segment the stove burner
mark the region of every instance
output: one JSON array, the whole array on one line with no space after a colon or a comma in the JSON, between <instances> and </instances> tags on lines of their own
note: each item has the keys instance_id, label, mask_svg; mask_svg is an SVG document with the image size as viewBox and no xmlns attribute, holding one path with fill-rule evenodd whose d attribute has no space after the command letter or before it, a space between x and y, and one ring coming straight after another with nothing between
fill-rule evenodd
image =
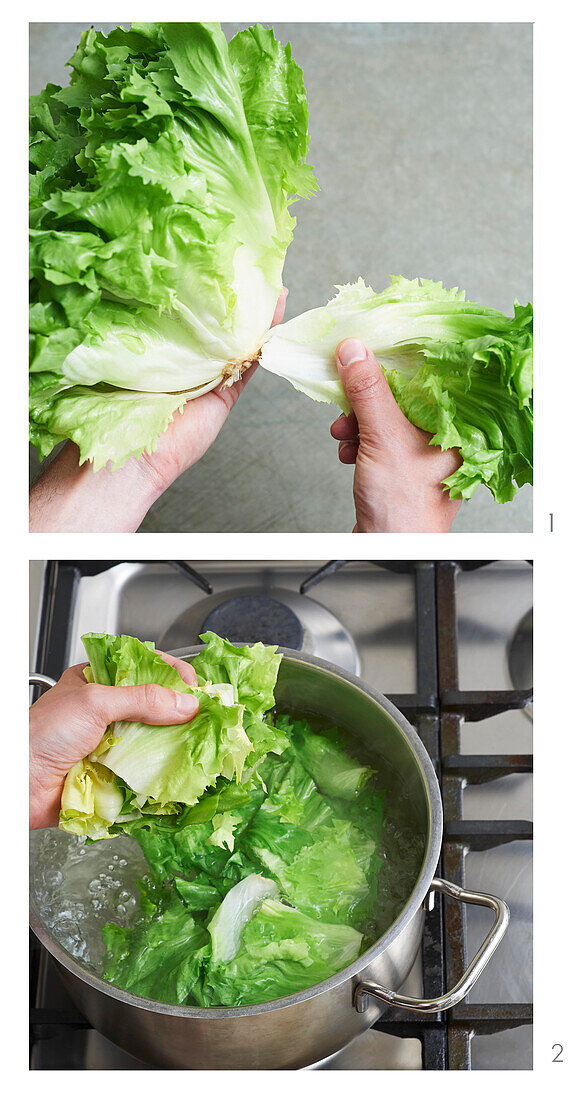
<instances>
[{"instance_id":1,"label":"stove burner","mask_svg":"<svg viewBox=\"0 0 568 1100\"><path fill-rule=\"evenodd\" d=\"M224 601L208 613L203 622L202 631L211 630L223 637L240 642L244 640L280 646L297 650L301 650L304 633L300 620L292 610L280 601L268 596L259 596L248 595L233 597Z\"/></svg>"},{"instance_id":2,"label":"stove burner","mask_svg":"<svg viewBox=\"0 0 568 1100\"><path fill-rule=\"evenodd\" d=\"M507 648L507 656L510 679L514 689L521 690L531 688L533 684L533 612L532 607L523 617L518 624Z\"/></svg>"},{"instance_id":3,"label":"stove burner","mask_svg":"<svg viewBox=\"0 0 568 1100\"><path fill-rule=\"evenodd\" d=\"M259 641L312 654L356 674L360 673L360 662L353 638L335 614L316 601L289 588L258 586L227 588L185 608L157 640L158 648L179 654L199 642L203 630L210 629L239 643Z\"/></svg>"}]
</instances>

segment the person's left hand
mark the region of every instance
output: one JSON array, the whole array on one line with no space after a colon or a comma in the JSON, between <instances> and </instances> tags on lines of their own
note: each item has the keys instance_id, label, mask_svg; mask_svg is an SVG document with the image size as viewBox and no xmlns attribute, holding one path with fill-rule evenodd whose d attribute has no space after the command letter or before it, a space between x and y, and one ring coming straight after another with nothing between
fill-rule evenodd
<instances>
[{"instance_id":1,"label":"person's left hand","mask_svg":"<svg viewBox=\"0 0 568 1100\"><path fill-rule=\"evenodd\" d=\"M245 386L256 371L258 362L247 369L241 378L228 387L215 389L187 403L182 410L176 412L171 423L160 438L156 450L150 455L143 455L146 461L164 483L164 488L168 487L179 475L197 462L211 446ZM277 302L271 328L283 321L288 290L284 287Z\"/></svg>"},{"instance_id":2,"label":"person's left hand","mask_svg":"<svg viewBox=\"0 0 568 1100\"><path fill-rule=\"evenodd\" d=\"M195 696L152 684L125 687L100 685L86 681L82 671L88 666L84 663L68 668L57 683L40 697L30 708L30 758L29 773L30 795L30 829L57 825L64 780L70 768L96 749L110 723L114 721L130 720L158 726L188 722L198 712L198 702ZM176 668L184 682L193 687L198 683L192 665L157 650L166 662Z\"/></svg>"},{"instance_id":3,"label":"person's left hand","mask_svg":"<svg viewBox=\"0 0 568 1100\"><path fill-rule=\"evenodd\" d=\"M133 532L137 530L148 511L179 476L201 458L216 438L228 415L256 368L255 363L231 386L214 390L186 403L181 411L175 413L173 419L161 436L153 453L144 452L140 458L131 457L117 470L112 470L112 462L95 472L90 461L79 466L79 448L70 440L42 474L30 492L30 532ZM287 293L284 287L277 302L272 327L282 322Z\"/></svg>"}]
</instances>

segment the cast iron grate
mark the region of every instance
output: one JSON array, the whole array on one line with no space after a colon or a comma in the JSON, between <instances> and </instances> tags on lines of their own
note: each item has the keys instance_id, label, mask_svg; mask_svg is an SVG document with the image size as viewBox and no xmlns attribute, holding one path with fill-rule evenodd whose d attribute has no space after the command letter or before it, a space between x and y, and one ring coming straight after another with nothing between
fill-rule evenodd
<instances>
[{"instance_id":1,"label":"cast iron grate","mask_svg":"<svg viewBox=\"0 0 568 1100\"><path fill-rule=\"evenodd\" d=\"M463 787L466 783L483 783L502 776L532 771L531 755L462 755L459 748L460 722L479 721L509 710L522 709L532 701L532 691L463 691L459 690L456 582L459 571L482 568L490 562L375 561L378 568L415 575L417 691L389 697L415 726L432 760L441 786L445 820L440 874L463 887L466 851L484 850L516 840L532 840L531 821L463 820ZM471 1069L471 1043L475 1035L493 1034L533 1022L533 1004L470 1004L464 1001L452 1011L432 1016L392 1009L374 1025L375 1029L398 1037L419 1039L422 1049L422 1067L428 1070ZM117 565L117 561L66 562L48 562L40 631L38 670L57 677L66 663L67 632L78 582L82 575L96 573ZM426 916L423 944L423 996L436 998L456 982L466 966L466 933L463 908L436 894L434 907ZM30 932L30 1051L37 1041L91 1026L77 1011L36 1007L42 947ZM329 561L304 580L299 588L302 594L348 565L346 560ZM185 562L167 562L207 593L213 590L210 582Z\"/></svg>"}]
</instances>

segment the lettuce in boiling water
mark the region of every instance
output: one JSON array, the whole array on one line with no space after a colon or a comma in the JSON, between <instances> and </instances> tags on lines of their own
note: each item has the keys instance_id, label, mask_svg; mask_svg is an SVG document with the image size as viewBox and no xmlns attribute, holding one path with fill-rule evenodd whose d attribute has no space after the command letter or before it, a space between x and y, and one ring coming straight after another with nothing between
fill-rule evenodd
<instances>
[{"instance_id":1,"label":"lettuce in boiling water","mask_svg":"<svg viewBox=\"0 0 568 1100\"><path fill-rule=\"evenodd\" d=\"M315 919L275 898L267 898L242 930L239 949L232 959L210 964L202 986L193 992L201 1005L239 1005L267 1001L292 994L323 981L356 959L360 952L362 935L352 927L337 923L327 923Z\"/></svg>"},{"instance_id":2,"label":"lettuce in boiling water","mask_svg":"<svg viewBox=\"0 0 568 1100\"><path fill-rule=\"evenodd\" d=\"M194 661L198 684L191 688L152 646L127 636L92 634L83 638L90 662L85 676L94 682L118 686L152 682L197 695L201 707L195 719L176 727L149 727L133 722L114 722L93 754L70 771L63 792L60 826L98 841L119 831L138 842L150 872L139 881L140 912L130 928L108 923L104 927L104 977L121 988L144 997L177 1005L228 1006L253 1003L289 995L325 980L355 960L377 937L382 916L378 890L383 860L382 829L385 803L373 770L349 755L338 729L315 733L307 721L279 715L272 725L264 720L267 708L272 708L280 658L273 646L236 647L209 632L204 649ZM257 740L245 733L254 726Z\"/></svg>"}]
</instances>

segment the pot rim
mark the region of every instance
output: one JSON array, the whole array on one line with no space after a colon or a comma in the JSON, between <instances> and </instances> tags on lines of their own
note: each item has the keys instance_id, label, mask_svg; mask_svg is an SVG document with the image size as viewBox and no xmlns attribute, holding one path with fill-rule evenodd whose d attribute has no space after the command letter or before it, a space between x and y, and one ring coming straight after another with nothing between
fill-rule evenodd
<instances>
[{"instance_id":1,"label":"pot rim","mask_svg":"<svg viewBox=\"0 0 568 1100\"><path fill-rule=\"evenodd\" d=\"M352 688L370 697L395 723L405 738L417 762L427 796L428 824L424 859L414 887L402 911L382 937L352 963L327 979L295 994L269 1001L234 1007L203 1008L196 1006L181 1006L168 1004L130 993L96 976L65 950L46 928L30 895L30 927L58 964L99 992L140 1010L171 1016L193 1019L226 1019L244 1016L253 1016L285 1009L329 992L346 981L358 980L361 973L395 941L416 914L425 898L437 867L441 848L443 819L441 795L432 762L417 732L404 716L389 700L365 681L322 659L283 647L277 649L286 661L314 666L349 683ZM194 657L203 649L203 644L171 651L173 655L182 658Z\"/></svg>"}]
</instances>

